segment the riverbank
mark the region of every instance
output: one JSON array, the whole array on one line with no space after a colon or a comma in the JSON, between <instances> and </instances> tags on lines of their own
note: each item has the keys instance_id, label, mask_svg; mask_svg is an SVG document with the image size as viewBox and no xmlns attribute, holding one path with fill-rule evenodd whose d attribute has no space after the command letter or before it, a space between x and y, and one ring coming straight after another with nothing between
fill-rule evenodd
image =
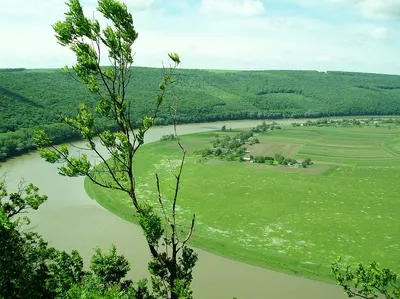
<instances>
[{"instance_id":1,"label":"riverbank","mask_svg":"<svg viewBox=\"0 0 400 299\"><path fill-rule=\"evenodd\" d=\"M130 278L137 280L147 276L147 262L149 258L148 249L142 233L139 227L120 218L104 209L87 195L83 187L84 178L68 178L58 175L57 165L48 164L41 159L37 153L32 153L10 160L3 164L2 172L10 170L7 176L7 181L11 189L17 185L21 177L39 187L42 193L48 194L49 199L39 210L31 213L31 228L41 234L52 246L69 251L76 248L87 262L93 253L93 248L97 246L108 250L111 244L115 244L119 252L124 254L131 264L132 269L129 274ZM283 299L297 298L302 299L315 299L319 298L334 299L345 298L341 288L334 285L272 271L234 261L201 250L195 249L199 254L199 261L194 272L193 290L196 299L216 299L236 297L246 299L272 298ZM229 127L235 128L256 126L260 121L234 121L183 125L178 127L178 134L186 134L220 129L223 124ZM145 142L157 141L162 136L172 133L172 127L153 127L146 136ZM69 146L71 153L77 154L77 148ZM85 142L76 142L76 146L84 146Z\"/></svg>"},{"instance_id":2,"label":"riverbank","mask_svg":"<svg viewBox=\"0 0 400 299\"><path fill-rule=\"evenodd\" d=\"M2 133L0 133L0 162L3 163L10 159L24 155L36 151L36 146L32 137L34 129L30 128L24 128L19 130ZM56 124L45 125L37 127L36 129L43 129L53 140L55 145L80 141L81 139L80 133L65 125L60 123L54 123ZM275 121L280 122L285 121L294 122L319 119L348 119L355 118L360 119L371 118L387 118L391 117L394 118L400 116L339 116L335 117L306 118L266 119L251 119L237 120L219 121L219 123L225 123L231 121L259 121L260 124L262 121L271 122ZM104 130L108 129L112 131L116 129L115 127L109 127L104 127ZM201 123L184 123L181 125L196 124L203 124Z\"/></svg>"},{"instance_id":3,"label":"riverbank","mask_svg":"<svg viewBox=\"0 0 400 299\"><path fill-rule=\"evenodd\" d=\"M278 152L300 161L310 157L316 163L306 168L296 168L285 166L268 166L264 164L223 160L212 155L204 159L194 153L209 146L215 134L230 134L221 131L182 135L181 142L187 151L183 180L180 189L178 220L182 228L190 222L192 213L196 213L197 225L190 245L236 260L287 273L314 279L333 282L330 266L339 254L348 265L362 262L377 261L398 272L398 262L395 239L400 228L395 222L395 214L400 208L396 203L396 175L400 168L400 159L397 154L398 126L381 124L377 128L373 122L369 126L317 127L294 127L287 125L278 130L258 134L259 144L246 147L250 154L274 156ZM164 141L147 144L137 153L135 167L136 184L140 200L151 200L158 196L154 180L154 172L159 175L163 197L167 198L173 182L171 165L179 158L179 151L173 142ZM126 220L137 223L131 203L121 194L112 190L105 190L85 179L85 187L90 197L95 198L104 208ZM354 219L353 215L367 208L368 213ZM372 228L369 224L372 218L375 224Z\"/></svg>"}]
</instances>

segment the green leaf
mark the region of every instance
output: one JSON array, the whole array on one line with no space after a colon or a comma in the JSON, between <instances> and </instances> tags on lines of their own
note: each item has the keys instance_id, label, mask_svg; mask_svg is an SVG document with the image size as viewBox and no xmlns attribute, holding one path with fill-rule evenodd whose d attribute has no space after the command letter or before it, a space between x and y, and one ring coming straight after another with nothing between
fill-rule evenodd
<instances>
[{"instance_id":1,"label":"green leaf","mask_svg":"<svg viewBox=\"0 0 400 299\"><path fill-rule=\"evenodd\" d=\"M177 64L179 64L181 62L178 54L176 53L169 53L168 55L172 61L176 63Z\"/></svg>"},{"instance_id":2,"label":"green leaf","mask_svg":"<svg viewBox=\"0 0 400 299\"><path fill-rule=\"evenodd\" d=\"M44 131L45 130L37 130L35 131L34 132L33 139L36 144L37 148L38 146L39 148L48 146L52 144L52 140L50 138Z\"/></svg>"},{"instance_id":3,"label":"green leaf","mask_svg":"<svg viewBox=\"0 0 400 299\"><path fill-rule=\"evenodd\" d=\"M91 164L87 159L87 155L83 155L78 158L72 157L70 157L66 165L67 166L63 166L59 167L60 173L62 175L72 177L80 176L84 175L88 175L91 168Z\"/></svg>"},{"instance_id":4,"label":"green leaf","mask_svg":"<svg viewBox=\"0 0 400 299\"><path fill-rule=\"evenodd\" d=\"M138 218L139 223L143 230L148 243L154 246L158 246L158 243L163 234L164 230L162 229L161 220L159 216L154 213L153 209L150 205L146 204L142 204L139 209Z\"/></svg>"},{"instance_id":5,"label":"green leaf","mask_svg":"<svg viewBox=\"0 0 400 299\"><path fill-rule=\"evenodd\" d=\"M41 157L46 161L53 164L60 161L62 158L61 154L58 152L45 148L39 148L38 151Z\"/></svg>"}]
</instances>

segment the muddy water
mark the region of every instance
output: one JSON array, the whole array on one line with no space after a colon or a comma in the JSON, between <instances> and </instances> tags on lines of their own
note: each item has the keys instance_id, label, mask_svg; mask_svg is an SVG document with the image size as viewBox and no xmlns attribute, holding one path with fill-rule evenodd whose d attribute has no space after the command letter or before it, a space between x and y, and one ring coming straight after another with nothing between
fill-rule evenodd
<instances>
[{"instance_id":1,"label":"muddy water","mask_svg":"<svg viewBox=\"0 0 400 299\"><path fill-rule=\"evenodd\" d=\"M147 263L149 256L145 240L139 227L123 220L102 208L93 200L88 197L83 187L84 178L66 178L59 175L56 166L44 162L35 152L11 160L3 164L1 172L8 171L6 179L10 189L14 188L21 178L40 187L41 191L48 195L49 199L38 211L31 213L32 229L41 233L52 246L69 251L76 248L87 261L93 252L93 248L97 246L107 249L113 244L128 258L132 267L130 277L136 280L147 276ZM195 298L202 299L217 299L238 297L240 299L279 298L285 299L294 298L315 299L319 298L334 299L345 298L341 289L334 285L288 275L237 262L200 250L196 249L199 255L199 262L195 269L193 287ZM257 125L261 121L228 121L216 123L182 125L178 127L178 134L184 134L219 129L224 125L228 128L249 127ZM162 135L169 134L173 132L171 127L157 127L150 130L146 138L146 142L158 140ZM83 142L76 142L76 146L83 146ZM279 119L279 123L285 122ZM288 119L288 123L294 122ZM72 151L77 149L72 147Z\"/></svg>"}]
</instances>

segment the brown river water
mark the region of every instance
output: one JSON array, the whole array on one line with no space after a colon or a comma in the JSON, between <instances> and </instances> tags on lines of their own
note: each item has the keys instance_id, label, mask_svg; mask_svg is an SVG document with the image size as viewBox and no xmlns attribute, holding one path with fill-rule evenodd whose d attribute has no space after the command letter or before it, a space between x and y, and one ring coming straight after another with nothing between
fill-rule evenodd
<instances>
[{"instance_id":1,"label":"brown river water","mask_svg":"<svg viewBox=\"0 0 400 299\"><path fill-rule=\"evenodd\" d=\"M119 253L124 254L131 264L132 269L128 277L136 280L147 277L147 263L149 259L148 247L141 231L140 227L126 221L107 211L87 195L83 186L84 178L68 178L58 175L57 167L42 160L37 153L32 153L6 161L2 166L0 173L7 171L6 181L10 190L15 189L21 178L38 186L43 194L47 194L50 199L37 211L30 213L32 229L40 233L52 246L68 251L77 248L87 263L96 246L108 250L112 244L116 245ZM335 285L281 273L224 258L196 248L199 260L194 272L193 290L195 299L231 299L235 296L239 299L261 299L265 298L280 299L298 298L303 299L335 299L346 298L341 288ZM228 128L241 128L257 126L261 121L230 121L211 123L182 125L178 126L178 134L185 134L220 129L224 124ZM155 127L149 130L146 136L145 142L157 141L162 135L173 133L172 127ZM279 124L297 122L303 120L277 120ZM73 144L83 147L85 142L80 141ZM70 146L71 151L78 150Z\"/></svg>"}]
</instances>

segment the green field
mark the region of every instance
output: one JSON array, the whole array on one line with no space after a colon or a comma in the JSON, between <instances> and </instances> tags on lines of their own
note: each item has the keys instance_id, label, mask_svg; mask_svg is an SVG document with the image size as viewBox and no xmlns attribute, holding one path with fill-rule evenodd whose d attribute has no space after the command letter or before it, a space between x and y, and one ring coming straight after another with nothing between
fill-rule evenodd
<instances>
[{"instance_id":1,"label":"green field","mask_svg":"<svg viewBox=\"0 0 400 299\"><path fill-rule=\"evenodd\" d=\"M191 214L196 213L196 226L191 245L237 260L281 271L322 280L330 280L330 265L339 254L347 264L376 260L396 271L400 270L399 242L400 238L400 223L396 217L400 212L400 201L398 196L400 171L400 132L399 128L377 127L326 128L308 127L288 127L258 135L261 144L247 147L250 153L270 155L280 153L300 160L310 157L315 163L306 169L284 166L270 166L246 162L230 162L213 158L204 160L192 152L209 146L215 134L226 134L222 132L211 132L182 136L182 143L189 152L185 166L179 203L179 221L183 227L189 226ZM163 193L166 197L171 196L172 173L179 161L177 146L172 140L146 144L138 154L136 164L139 198L156 202L155 171L161 176ZM90 196L112 212L127 220L134 221L133 210L128 199L114 191L102 189L85 180L85 187Z\"/></svg>"}]
</instances>

